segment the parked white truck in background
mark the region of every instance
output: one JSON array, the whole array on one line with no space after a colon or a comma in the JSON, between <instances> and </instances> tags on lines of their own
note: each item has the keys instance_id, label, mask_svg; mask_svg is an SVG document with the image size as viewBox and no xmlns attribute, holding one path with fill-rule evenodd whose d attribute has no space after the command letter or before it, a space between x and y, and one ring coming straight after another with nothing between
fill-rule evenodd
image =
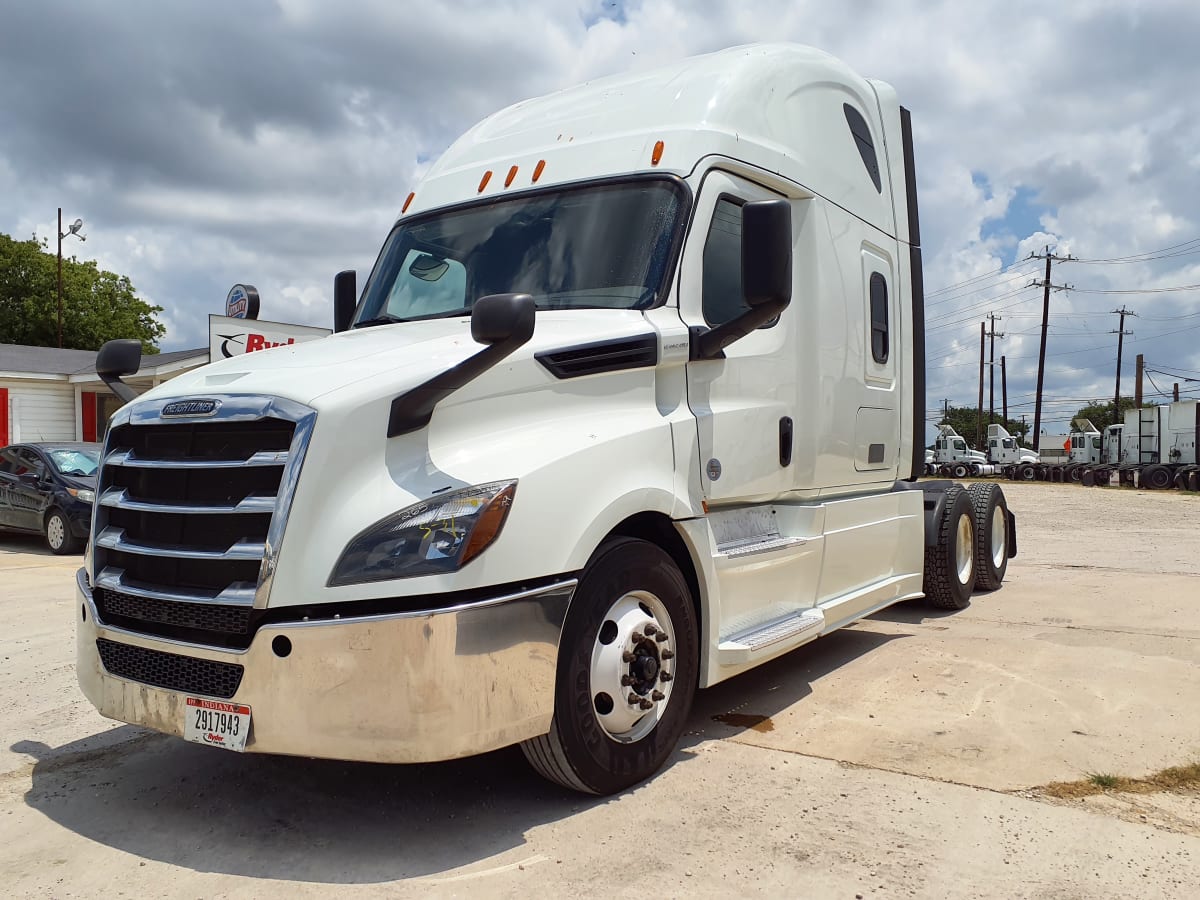
<instances>
[{"instance_id":1,"label":"parked white truck in background","mask_svg":"<svg viewBox=\"0 0 1200 900\"><path fill-rule=\"evenodd\" d=\"M1015 524L998 486L914 482L924 465L923 300L911 129L893 90L810 48L742 47L520 103L488 118L455 142L408 198L357 303L353 272L335 279L335 335L220 362L181 376L134 400L114 415L104 451L89 557L79 574L78 671L83 692L105 716L235 750L406 763L448 759L520 743L536 770L567 787L597 793L617 792L657 771L681 736L694 693L896 602L925 595L938 606L963 607L975 587L998 588L1015 545ZM121 341L104 347L97 367L119 392L140 351Z\"/></svg>"}]
</instances>

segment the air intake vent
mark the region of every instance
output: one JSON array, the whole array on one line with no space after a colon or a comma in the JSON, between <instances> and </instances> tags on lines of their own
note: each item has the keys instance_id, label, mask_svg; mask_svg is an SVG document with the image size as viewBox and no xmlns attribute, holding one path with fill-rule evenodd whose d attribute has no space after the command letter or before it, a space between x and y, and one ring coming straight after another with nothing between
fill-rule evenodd
<instances>
[{"instance_id":1,"label":"air intake vent","mask_svg":"<svg viewBox=\"0 0 1200 900\"><path fill-rule=\"evenodd\" d=\"M642 368L656 365L658 360L658 337L654 333L641 336L604 341L538 353L535 358L549 371L559 379L565 379L628 369Z\"/></svg>"},{"instance_id":2,"label":"air intake vent","mask_svg":"<svg viewBox=\"0 0 1200 900\"><path fill-rule=\"evenodd\" d=\"M105 669L115 676L156 687L188 693L227 699L233 697L239 687L243 674L243 666L211 660L193 658L115 642L103 638L97 640L97 647Z\"/></svg>"}]
</instances>

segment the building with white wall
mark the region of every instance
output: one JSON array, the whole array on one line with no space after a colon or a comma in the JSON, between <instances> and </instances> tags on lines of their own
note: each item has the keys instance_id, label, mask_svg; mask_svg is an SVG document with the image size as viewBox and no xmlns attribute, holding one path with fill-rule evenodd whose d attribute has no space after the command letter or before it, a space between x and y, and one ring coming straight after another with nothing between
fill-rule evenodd
<instances>
[{"instance_id":1,"label":"building with white wall","mask_svg":"<svg viewBox=\"0 0 1200 900\"><path fill-rule=\"evenodd\" d=\"M95 370L96 351L92 351L0 344L0 447L17 442L79 440L94 441L102 439L107 419L121 404L98 377ZM178 374L208 363L208 347L154 355L144 355L137 374L123 380L140 393Z\"/></svg>"}]
</instances>

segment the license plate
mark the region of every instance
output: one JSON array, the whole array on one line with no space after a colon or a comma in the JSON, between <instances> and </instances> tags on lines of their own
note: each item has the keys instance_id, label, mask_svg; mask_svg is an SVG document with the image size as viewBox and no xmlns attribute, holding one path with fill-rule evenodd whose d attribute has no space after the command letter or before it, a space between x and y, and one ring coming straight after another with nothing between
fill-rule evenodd
<instances>
[{"instance_id":1,"label":"license plate","mask_svg":"<svg viewBox=\"0 0 1200 900\"><path fill-rule=\"evenodd\" d=\"M188 697L184 735L186 740L239 752L244 751L250 725L251 709L247 706L199 698Z\"/></svg>"}]
</instances>

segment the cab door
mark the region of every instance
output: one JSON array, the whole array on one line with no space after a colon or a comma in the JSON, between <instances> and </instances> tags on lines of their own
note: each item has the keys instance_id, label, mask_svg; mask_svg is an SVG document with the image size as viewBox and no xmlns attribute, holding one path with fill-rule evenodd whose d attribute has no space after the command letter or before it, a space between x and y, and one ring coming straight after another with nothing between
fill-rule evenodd
<instances>
[{"instance_id":1,"label":"cab door","mask_svg":"<svg viewBox=\"0 0 1200 900\"><path fill-rule=\"evenodd\" d=\"M795 470L790 459L796 422L797 373L790 333L794 320L790 306L777 318L725 348L724 358L691 360L687 367L689 405L697 421L701 483L707 500L728 502L765 501L782 495L793 487ZM684 253L680 277L680 314L688 326L710 328L725 323L747 309L741 290L741 207L748 201L781 199L779 194L730 173L714 170L706 175L700 189L693 222Z\"/></svg>"}]
</instances>

